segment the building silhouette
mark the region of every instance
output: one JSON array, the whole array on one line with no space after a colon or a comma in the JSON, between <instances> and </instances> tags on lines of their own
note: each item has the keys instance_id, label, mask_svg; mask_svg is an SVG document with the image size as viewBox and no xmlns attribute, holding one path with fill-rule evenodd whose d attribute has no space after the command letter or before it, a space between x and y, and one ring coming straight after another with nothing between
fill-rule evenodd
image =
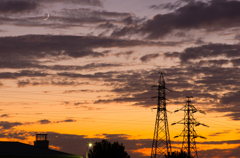
<instances>
[{"instance_id":1,"label":"building silhouette","mask_svg":"<svg viewBox=\"0 0 240 158\"><path fill-rule=\"evenodd\" d=\"M47 139L47 134L37 134L36 137L36 141L34 141L34 145L31 145L18 142L0 141L0 157L3 158L81 158L83 157L79 156L62 152L55 150L50 149L48 148L49 142Z\"/></svg>"}]
</instances>

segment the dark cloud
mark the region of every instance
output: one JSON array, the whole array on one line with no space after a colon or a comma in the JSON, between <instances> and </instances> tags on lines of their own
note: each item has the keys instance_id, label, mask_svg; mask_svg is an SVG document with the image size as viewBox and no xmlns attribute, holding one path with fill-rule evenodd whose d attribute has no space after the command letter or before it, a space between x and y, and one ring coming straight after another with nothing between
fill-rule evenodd
<instances>
[{"instance_id":1,"label":"dark cloud","mask_svg":"<svg viewBox=\"0 0 240 158\"><path fill-rule=\"evenodd\" d=\"M63 122L76 122L76 120L70 119L66 119L66 120L61 121Z\"/></svg>"},{"instance_id":2,"label":"dark cloud","mask_svg":"<svg viewBox=\"0 0 240 158\"><path fill-rule=\"evenodd\" d=\"M63 92L63 94L74 93L98 93L101 92L99 93L105 92L109 92L109 90L96 90L86 89L82 89L80 90L67 90ZM81 103L84 104L84 102L80 102L81 105Z\"/></svg>"},{"instance_id":3,"label":"dark cloud","mask_svg":"<svg viewBox=\"0 0 240 158\"><path fill-rule=\"evenodd\" d=\"M224 115L227 116L231 118L233 120L240 120L240 106L239 101L240 101L239 97L240 91L236 91L234 92L229 92L224 94L222 98L221 96L220 103L218 104L216 104L216 108L212 109L215 111L220 112L227 112L229 113Z\"/></svg>"},{"instance_id":4,"label":"dark cloud","mask_svg":"<svg viewBox=\"0 0 240 158\"><path fill-rule=\"evenodd\" d=\"M105 108L98 108L87 106L78 106L81 108L87 110L101 110Z\"/></svg>"},{"instance_id":5,"label":"dark cloud","mask_svg":"<svg viewBox=\"0 0 240 158\"><path fill-rule=\"evenodd\" d=\"M87 92L90 92L91 93L96 91L94 90L82 89L84 90L67 90L63 92L63 94L70 93L78 93L85 92L83 93Z\"/></svg>"},{"instance_id":6,"label":"dark cloud","mask_svg":"<svg viewBox=\"0 0 240 158\"><path fill-rule=\"evenodd\" d=\"M68 80L64 80L58 79L60 80L53 79L55 80L51 79L50 80L52 81L41 79L28 79L24 80L18 80L18 84L17 82L18 87L33 86L45 86L49 85L58 86L72 86L87 85L90 83L88 82L80 82Z\"/></svg>"},{"instance_id":7,"label":"dark cloud","mask_svg":"<svg viewBox=\"0 0 240 158\"><path fill-rule=\"evenodd\" d=\"M168 58L178 58L179 57L181 53L179 52L171 52L173 53L169 52L165 52L167 53L164 53L164 56Z\"/></svg>"},{"instance_id":8,"label":"dark cloud","mask_svg":"<svg viewBox=\"0 0 240 158\"><path fill-rule=\"evenodd\" d=\"M226 144L240 144L240 140L236 139L238 140L229 140L223 141L225 140L221 141L211 141L197 142L199 144L207 144L211 145ZM231 131L229 130L225 130L227 131L223 131L223 133L227 133ZM221 133L220 131L219 133Z\"/></svg>"},{"instance_id":9,"label":"dark cloud","mask_svg":"<svg viewBox=\"0 0 240 158\"><path fill-rule=\"evenodd\" d=\"M204 43L204 38L200 38L202 37L198 38L195 42L196 45L202 45L206 43L205 41Z\"/></svg>"},{"instance_id":10,"label":"dark cloud","mask_svg":"<svg viewBox=\"0 0 240 158\"><path fill-rule=\"evenodd\" d=\"M232 131L230 130L225 130L225 131L214 133L213 133L207 136L218 136L224 134L230 133Z\"/></svg>"},{"instance_id":11,"label":"dark cloud","mask_svg":"<svg viewBox=\"0 0 240 158\"><path fill-rule=\"evenodd\" d=\"M119 24L126 25L124 24L130 25L128 24L138 23L142 20L129 13L111 12L103 10L94 10L87 8L81 8L77 9L65 9L60 13L64 16L55 17L51 17L51 21L53 22L57 21L58 22L63 22L63 26L66 27L69 25L69 27L76 25L77 26L90 26L87 24L96 24L96 28L111 30L109 29L117 28Z\"/></svg>"},{"instance_id":12,"label":"dark cloud","mask_svg":"<svg viewBox=\"0 0 240 158\"><path fill-rule=\"evenodd\" d=\"M140 60L143 62L147 62L151 61L151 60L156 58L160 56L160 54L156 53L154 54L148 54L141 57Z\"/></svg>"},{"instance_id":13,"label":"dark cloud","mask_svg":"<svg viewBox=\"0 0 240 158\"><path fill-rule=\"evenodd\" d=\"M142 45L142 46L151 45L156 45L161 43L147 42L135 40L126 40L107 38L92 37L72 36L67 36L41 35L25 35L27 36L9 37L0 37L0 46L1 50L0 59L0 68L17 68L36 67L44 68L44 66L40 65L40 59L57 60L61 60L71 58L77 58L90 57L97 58L106 56L110 51L97 52L93 49L100 48L108 48L117 47L121 48L126 47L132 47ZM59 67L57 65L52 67L53 69ZM163 45L168 45L167 43L163 43ZM98 64L92 64L92 66L96 65ZM104 64L101 65L104 66Z\"/></svg>"},{"instance_id":14,"label":"dark cloud","mask_svg":"<svg viewBox=\"0 0 240 158\"><path fill-rule=\"evenodd\" d=\"M83 66L78 66L72 65L74 66L68 65L65 66L61 65L47 66L43 66L43 68L54 70L95 70L107 68L113 67L117 67L122 66L122 64L114 63L89 63L91 64L87 64Z\"/></svg>"},{"instance_id":15,"label":"dark cloud","mask_svg":"<svg viewBox=\"0 0 240 158\"><path fill-rule=\"evenodd\" d=\"M181 61L182 65L183 64L192 60L199 60L204 58L209 59L208 62L214 62L220 64L221 64L227 63L227 60L211 60L210 58L223 56L227 58L234 58L232 61L236 66L238 64L238 60L236 58L240 56L240 48L239 44L213 44L209 43L211 44L204 45L197 47L191 47L187 48L182 52L171 52L173 53L168 52L163 55L166 57L179 57Z\"/></svg>"},{"instance_id":16,"label":"dark cloud","mask_svg":"<svg viewBox=\"0 0 240 158\"><path fill-rule=\"evenodd\" d=\"M233 119L238 119L238 113L239 111L234 104L230 106L225 106L221 103L216 102L224 96L220 95L225 91L232 92L238 91L240 83L239 81L240 75L240 71L238 67L223 67L225 65L238 62L237 60L240 54L238 53L239 47L238 45L224 44L209 44L196 47L188 48L181 52L165 53L165 57L178 57L182 63L181 67L174 67L162 69L167 75L167 87L173 91L168 96L174 103L178 103L180 98L186 95L192 95L200 100L202 99L209 103L218 105L220 110L231 113L227 115ZM97 71L99 67L118 66L113 64L103 64L90 64L80 67L66 67L58 65L49 66L45 69L59 70L62 72L56 72L55 79L52 79L53 76L48 76L48 79L29 79L19 80L18 86L37 85L70 85L74 86L88 83L77 82L76 79L87 79L91 81L101 81L103 85L111 88L118 96L114 98L100 98L94 102L97 103L126 102L136 106L152 106L156 104L149 99L156 93L150 92L149 88L158 81L158 74L159 68L148 70L111 71L92 73L74 73L67 70L73 69L82 69L92 68ZM67 44L63 48L68 51L75 47L76 50L84 48L92 49L97 48L119 47L138 46L142 44L151 45L151 44L140 41L119 40L108 38L84 37L60 36L20 36L23 40L32 42L37 41L44 44L48 42L47 46L49 50L45 48L41 51L38 51L42 49L37 45L39 49L28 48L24 53L20 51L21 56L32 60L48 58L56 55L54 50L56 49L60 51L56 43L66 42ZM2 55L3 58L15 52L4 46L3 47L6 51L5 55ZM37 77L48 75L40 71L40 73ZM25 77L34 77L32 74L26 73ZM221 59L217 60L218 57L225 58L229 59ZM74 42L67 43L68 39ZM37 51L36 53L31 53L31 51ZM118 55L125 55L125 51L123 53ZM18 75L19 71L13 78ZM12 38L4 38L8 40ZM19 49L23 47L17 46ZM45 53L48 52L48 57ZM52 42L54 44L48 44Z\"/></svg>"},{"instance_id":17,"label":"dark cloud","mask_svg":"<svg viewBox=\"0 0 240 158\"><path fill-rule=\"evenodd\" d=\"M236 34L238 35L234 35L236 36L234 37L236 40L240 40L240 34Z\"/></svg>"},{"instance_id":18,"label":"dark cloud","mask_svg":"<svg viewBox=\"0 0 240 158\"><path fill-rule=\"evenodd\" d=\"M223 97L221 99L220 103L225 104L238 104L240 102L240 98L238 96L240 95L240 91L236 91L238 92L233 92L225 93Z\"/></svg>"},{"instance_id":19,"label":"dark cloud","mask_svg":"<svg viewBox=\"0 0 240 158\"><path fill-rule=\"evenodd\" d=\"M228 149L216 149L206 150L202 150L198 151L198 156L201 157L214 157L223 158L238 157L238 156L240 153L240 146L237 147Z\"/></svg>"},{"instance_id":20,"label":"dark cloud","mask_svg":"<svg viewBox=\"0 0 240 158\"><path fill-rule=\"evenodd\" d=\"M14 13L29 12L37 9L37 8L39 4L35 1L23 0L1 0L0 5L0 13Z\"/></svg>"},{"instance_id":21,"label":"dark cloud","mask_svg":"<svg viewBox=\"0 0 240 158\"><path fill-rule=\"evenodd\" d=\"M104 86L105 85L112 87L112 92L116 92L122 96L112 99L100 99L94 103L100 103L123 102L135 102L134 105L145 106L151 106L155 104L150 98L156 94L150 87L158 81L158 68L150 71L141 70L143 71L135 71L131 70L131 71L114 72L114 71L102 73L88 74L82 74L70 73L66 72L58 73L58 75L67 77L76 78L87 78L93 80L100 80L105 82ZM210 86L221 88L215 83L214 85L208 84L204 87L202 84L201 86L195 83L189 83L189 80L191 80L199 75L199 72L209 74L212 69L190 68L189 69L183 68L171 68L163 70L168 74L167 84L168 88L179 92L175 93L175 92L168 96L168 97L176 99L182 97L186 94L194 94L195 97L216 99L218 95L214 95L208 92L202 92L202 89L207 87L213 88ZM196 82L203 82L200 77ZM217 74L221 70L219 70L214 72ZM228 84L233 84L235 83L228 82ZM195 90L188 90L193 89ZM180 95L178 94L183 93Z\"/></svg>"},{"instance_id":22,"label":"dark cloud","mask_svg":"<svg viewBox=\"0 0 240 158\"><path fill-rule=\"evenodd\" d=\"M123 25L136 23L140 23L144 19L140 19L134 16L133 14L127 13L111 12L103 10L95 10L87 8L70 9L65 8L67 9L62 9L61 11L53 13L48 13L51 14L47 21L47 22L43 20L48 16L46 15L39 15L28 17L16 17L12 16L4 17L0 17L1 22L6 24L18 26L35 27L48 27L54 29L61 28L61 29L73 27L87 27L92 28L93 26L97 28L104 29L111 31L114 29L112 28L118 28L119 24ZM43 3L44 4L42 0L41 3ZM48 5L50 4L46 4L44 5Z\"/></svg>"},{"instance_id":23,"label":"dark cloud","mask_svg":"<svg viewBox=\"0 0 240 158\"><path fill-rule=\"evenodd\" d=\"M185 101L183 98L188 95L192 95L200 101L195 103L201 106L205 101L205 105L209 105L209 109L211 113L210 105L217 105L217 107L212 110L220 112L229 112L228 116L233 119L239 119L239 109L235 100L239 94L235 92L239 89L240 68L230 67L220 67L224 64L228 62L224 60L220 61L210 60L204 64L189 65L181 68L174 67L162 69L166 74L166 87L172 91L167 91L167 97L171 103L183 105ZM130 105L147 107L156 105L156 101L151 99L152 96L156 96L158 93L150 88L153 84L157 84L158 78L158 69L154 69L147 71L143 70L139 71L122 71L114 72L114 71L102 73L88 74L63 73L57 75L74 78L86 78L97 81L100 80L105 82L105 85L111 87L113 92L118 93L118 97L106 99L99 99L95 101L95 104L118 103L130 103ZM227 92L224 97L220 94L225 91L234 91L228 94ZM207 65L209 61L212 66ZM225 101L232 101L229 103Z\"/></svg>"},{"instance_id":24,"label":"dark cloud","mask_svg":"<svg viewBox=\"0 0 240 158\"><path fill-rule=\"evenodd\" d=\"M115 54L114 55L118 57L123 56L127 56L128 57L134 53L134 51L128 51L124 52L120 52Z\"/></svg>"},{"instance_id":25,"label":"dark cloud","mask_svg":"<svg viewBox=\"0 0 240 158\"><path fill-rule=\"evenodd\" d=\"M103 5L102 1L98 0L71 0L67 1L63 0L52 0L52 2L47 0L43 1L46 2L50 3L49 2L51 3L55 2L70 3L84 5L98 6L102 6Z\"/></svg>"},{"instance_id":26,"label":"dark cloud","mask_svg":"<svg viewBox=\"0 0 240 158\"><path fill-rule=\"evenodd\" d=\"M75 102L74 105L75 106L86 104L86 102ZM83 107L85 107L84 105Z\"/></svg>"},{"instance_id":27,"label":"dark cloud","mask_svg":"<svg viewBox=\"0 0 240 158\"><path fill-rule=\"evenodd\" d=\"M54 3L60 3L58 2L65 3L71 3L77 5L75 4L83 5L100 6L102 6L102 2L99 0L70 0L66 2L65 0L45 0L41 1L35 0L1 0L0 5L0 13L18 13L34 11L43 4Z\"/></svg>"},{"instance_id":28,"label":"dark cloud","mask_svg":"<svg viewBox=\"0 0 240 158\"><path fill-rule=\"evenodd\" d=\"M50 124L51 122L51 121L47 119L45 119L37 121L38 123L43 124Z\"/></svg>"},{"instance_id":29,"label":"dark cloud","mask_svg":"<svg viewBox=\"0 0 240 158\"><path fill-rule=\"evenodd\" d=\"M105 22L107 23L101 24L97 27L99 28L106 29L114 28L115 27L112 23L108 22Z\"/></svg>"},{"instance_id":30,"label":"dark cloud","mask_svg":"<svg viewBox=\"0 0 240 158\"><path fill-rule=\"evenodd\" d=\"M47 119L45 119L37 121L37 123L44 124L48 124L57 123L70 122L76 122L76 120L72 119L67 119L59 121L51 121Z\"/></svg>"},{"instance_id":31,"label":"dark cloud","mask_svg":"<svg viewBox=\"0 0 240 158\"><path fill-rule=\"evenodd\" d=\"M3 79L15 79L21 77L46 77L48 74L49 76L49 74L38 71L25 70L21 70L23 71L13 73L11 72L4 72L0 73L0 78Z\"/></svg>"},{"instance_id":32,"label":"dark cloud","mask_svg":"<svg viewBox=\"0 0 240 158\"><path fill-rule=\"evenodd\" d=\"M0 125L2 128L3 129L9 129L14 127L17 126L23 125L23 123L17 122L10 122L6 121L2 121L1 120Z\"/></svg>"},{"instance_id":33,"label":"dark cloud","mask_svg":"<svg viewBox=\"0 0 240 158\"><path fill-rule=\"evenodd\" d=\"M120 17L125 18L133 15L129 13L119 12L112 12L106 11L102 10L104 11L94 11L91 13L99 16L110 17L115 17L113 18Z\"/></svg>"},{"instance_id":34,"label":"dark cloud","mask_svg":"<svg viewBox=\"0 0 240 158\"><path fill-rule=\"evenodd\" d=\"M22 140L26 140L30 137L34 136L36 133L37 132L32 132L18 131L13 130L9 131L6 131L6 133L4 132L2 132L3 135L3 133L5 134L5 138L6 137L9 139L15 139Z\"/></svg>"},{"instance_id":35,"label":"dark cloud","mask_svg":"<svg viewBox=\"0 0 240 158\"><path fill-rule=\"evenodd\" d=\"M149 7L150 9L159 10L165 9L168 10L173 10L179 8L181 5L182 4L181 1L177 1L173 3L166 3L158 5L152 5Z\"/></svg>"},{"instance_id":36,"label":"dark cloud","mask_svg":"<svg viewBox=\"0 0 240 158\"><path fill-rule=\"evenodd\" d=\"M240 24L240 1L229 1L225 0L217 1L213 0L209 3L205 3L200 1L193 1L171 13L165 14L159 14L155 16L151 19L146 22L142 25L135 26L129 27L125 27L121 29L116 29L112 34L112 36L124 36L130 34L142 34L147 35L148 38L160 38L170 33L174 30L182 30L199 29L212 30L212 31L221 29L225 28L238 27Z\"/></svg>"},{"instance_id":37,"label":"dark cloud","mask_svg":"<svg viewBox=\"0 0 240 158\"><path fill-rule=\"evenodd\" d=\"M156 101L151 100L151 99L146 97L142 98L130 97L120 97L122 98L118 98L105 100L100 99L94 102L94 104L101 104L116 103L130 103L130 105L135 106L147 107L151 107L156 105Z\"/></svg>"},{"instance_id":38,"label":"dark cloud","mask_svg":"<svg viewBox=\"0 0 240 158\"><path fill-rule=\"evenodd\" d=\"M10 117L9 114L2 114L0 117Z\"/></svg>"},{"instance_id":39,"label":"dark cloud","mask_svg":"<svg viewBox=\"0 0 240 158\"><path fill-rule=\"evenodd\" d=\"M233 66L240 66L240 58L236 58L238 59L232 59L231 62L232 62Z\"/></svg>"},{"instance_id":40,"label":"dark cloud","mask_svg":"<svg viewBox=\"0 0 240 158\"><path fill-rule=\"evenodd\" d=\"M203 66L201 67L206 66L213 66L220 67L224 65L228 64L231 62L229 60L221 59L217 60L201 60L198 62L189 62L189 64L194 64L199 66Z\"/></svg>"}]
</instances>

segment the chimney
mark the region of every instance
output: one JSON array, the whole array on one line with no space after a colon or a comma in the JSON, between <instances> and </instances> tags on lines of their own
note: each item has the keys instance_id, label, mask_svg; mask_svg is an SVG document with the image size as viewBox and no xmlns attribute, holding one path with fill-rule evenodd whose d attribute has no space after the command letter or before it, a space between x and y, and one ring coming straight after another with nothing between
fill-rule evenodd
<instances>
[{"instance_id":1,"label":"chimney","mask_svg":"<svg viewBox=\"0 0 240 158\"><path fill-rule=\"evenodd\" d=\"M34 146L42 148L48 149L49 143L49 141L47 139L47 134L36 134L36 141L34 141Z\"/></svg>"}]
</instances>

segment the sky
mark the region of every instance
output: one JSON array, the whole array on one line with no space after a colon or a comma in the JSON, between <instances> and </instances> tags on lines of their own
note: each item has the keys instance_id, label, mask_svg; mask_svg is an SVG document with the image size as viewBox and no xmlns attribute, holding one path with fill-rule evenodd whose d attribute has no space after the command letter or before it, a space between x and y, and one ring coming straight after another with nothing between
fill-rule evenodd
<instances>
[{"instance_id":1,"label":"sky","mask_svg":"<svg viewBox=\"0 0 240 158\"><path fill-rule=\"evenodd\" d=\"M200 158L237 158L240 153L240 67L240 1L234 0L110 0L0 0L0 112L0 141L17 141L33 145L36 133L47 133L50 144L50 148L77 155L84 156L89 143L94 143L106 139L111 142L117 141L123 144L131 158L145 158L150 156L156 113L157 100L151 97L157 96L157 89L151 86L158 84L159 72L165 73L166 91L169 128L173 151L177 151L181 149L182 138L173 138L184 130L182 125L170 125L184 118L184 113L180 111L176 113L173 112L186 104L186 96L193 96L192 103L195 107L206 112L206 115L199 113L194 114L194 118L210 127L199 126L195 127L196 132L208 139L196 138L198 154Z\"/></svg>"}]
</instances>

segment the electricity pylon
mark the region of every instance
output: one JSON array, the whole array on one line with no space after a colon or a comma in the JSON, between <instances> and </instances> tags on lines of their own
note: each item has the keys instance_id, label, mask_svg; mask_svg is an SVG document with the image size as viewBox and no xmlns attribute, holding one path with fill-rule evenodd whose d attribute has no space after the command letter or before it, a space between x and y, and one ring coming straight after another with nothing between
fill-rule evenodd
<instances>
[{"instance_id":1,"label":"electricity pylon","mask_svg":"<svg viewBox=\"0 0 240 158\"><path fill-rule=\"evenodd\" d=\"M188 158L198 158L196 145L195 138L199 137L202 138L206 139L206 138L197 134L194 128L196 126L202 125L208 127L210 127L195 120L197 119L194 118L194 114L195 112L199 112L205 114L206 114L204 111L196 109L191 103L191 102L190 98L194 98L191 96L186 96L187 100L186 102L187 104L180 109L173 112L184 111L184 119L172 124L172 125L179 124L183 124L184 126L184 128L180 135L173 137L176 138L182 135L183 139L182 146L182 151L186 152L188 156Z\"/></svg>"},{"instance_id":2,"label":"electricity pylon","mask_svg":"<svg viewBox=\"0 0 240 158\"><path fill-rule=\"evenodd\" d=\"M165 86L165 82L163 73L160 73L160 76L158 85L151 86L154 87L158 87L158 96L156 97L151 97L154 98L158 98L158 107L153 109L157 109L156 119L154 133L152 147L151 154L151 158L162 158L166 155L169 155L171 152L171 145L169 131L167 115L166 104L166 98L165 91L166 87Z\"/></svg>"}]
</instances>

